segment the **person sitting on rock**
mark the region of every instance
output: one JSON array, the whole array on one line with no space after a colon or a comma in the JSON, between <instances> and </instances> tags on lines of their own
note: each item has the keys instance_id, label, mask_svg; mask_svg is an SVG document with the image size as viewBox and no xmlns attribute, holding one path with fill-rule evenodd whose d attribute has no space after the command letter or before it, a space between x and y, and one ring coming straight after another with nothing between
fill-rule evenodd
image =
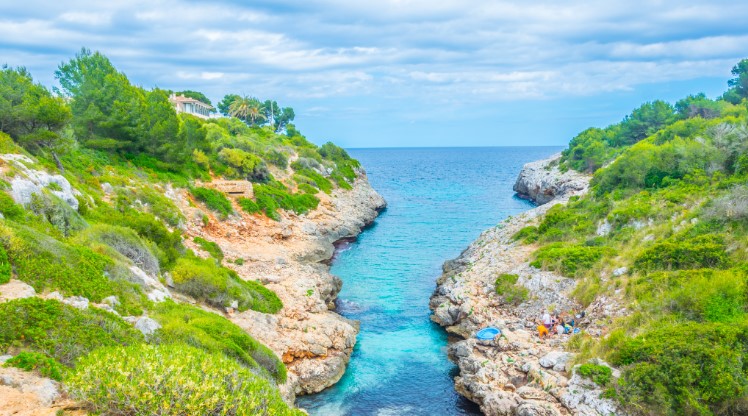
<instances>
[{"instance_id":1,"label":"person sitting on rock","mask_svg":"<svg viewBox=\"0 0 748 416\"><path fill-rule=\"evenodd\" d=\"M539 324L537 327L539 339L543 339L543 337L549 337L550 335L548 328L543 324Z\"/></svg>"},{"instance_id":2,"label":"person sitting on rock","mask_svg":"<svg viewBox=\"0 0 748 416\"><path fill-rule=\"evenodd\" d=\"M544 311L544 313L542 317L542 324L549 330L553 327L554 323L550 314L546 311Z\"/></svg>"}]
</instances>

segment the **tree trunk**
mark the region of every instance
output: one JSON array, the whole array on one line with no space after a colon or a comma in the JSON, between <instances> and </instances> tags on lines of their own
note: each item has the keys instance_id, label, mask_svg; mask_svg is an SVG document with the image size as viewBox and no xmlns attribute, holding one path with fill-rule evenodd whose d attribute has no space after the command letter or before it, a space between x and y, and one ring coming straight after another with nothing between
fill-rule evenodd
<instances>
[{"instance_id":1,"label":"tree trunk","mask_svg":"<svg viewBox=\"0 0 748 416\"><path fill-rule=\"evenodd\" d=\"M64 174L65 172L64 168L56 152L52 151L51 150L51 154L55 162L57 167L61 174Z\"/></svg>"}]
</instances>

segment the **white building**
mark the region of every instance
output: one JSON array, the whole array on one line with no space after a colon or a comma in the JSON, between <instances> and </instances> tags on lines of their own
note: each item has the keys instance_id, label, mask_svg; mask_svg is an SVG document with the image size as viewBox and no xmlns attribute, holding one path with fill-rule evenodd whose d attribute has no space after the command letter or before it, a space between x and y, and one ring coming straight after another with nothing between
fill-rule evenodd
<instances>
[{"instance_id":1,"label":"white building","mask_svg":"<svg viewBox=\"0 0 748 416\"><path fill-rule=\"evenodd\" d=\"M214 109L214 107L193 98L187 97L180 95L171 94L169 100L174 106L177 113L186 113L194 115L201 118L210 118L211 113Z\"/></svg>"}]
</instances>

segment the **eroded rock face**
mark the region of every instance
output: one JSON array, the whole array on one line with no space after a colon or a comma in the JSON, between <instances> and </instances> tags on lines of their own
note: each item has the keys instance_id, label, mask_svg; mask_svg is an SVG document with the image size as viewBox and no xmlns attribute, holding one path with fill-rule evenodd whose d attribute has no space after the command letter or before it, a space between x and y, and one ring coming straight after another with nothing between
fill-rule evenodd
<instances>
[{"instance_id":1,"label":"eroded rock face","mask_svg":"<svg viewBox=\"0 0 748 416\"><path fill-rule=\"evenodd\" d=\"M451 345L448 350L449 358L459 366L460 374L455 379L455 388L459 393L478 404L486 415L531 415L546 416L587 414L606 415L603 411L614 409L613 414L621 414L609 400L584 396L571 387L578 381L568 373L571 355L563 349L565 336L554 335L549 339L539 340L535 323L545 310L568 311L582 309L570 296L576 284L575 280L529 266L528 260L537 247L513 241L512 236L525 226L536 224L553 205L566 202L570 196L586 193L589 178L577 174L567 175L565 179L558 179L557 167L544 168L557 158L525 165L515 188L541 205L518 216L513 217L486 231L456 259L445 262L442 275L431 298L432 320L445 327L447 331L466 338ZM519 275L517 283L528 289L528 298L518 305L507 304L495 293L494 282L502 272ZM581 325L591 333L601 330L590 317L597 319L623 313L610 298L607 309L593 303ZM488 343L479 342L474 336L477 331L489 325L502 329L502 338Z\"/></svg>"},{"instance_id":2,"label":"eroded rock face","mask_svg":"<svg viewBox=\"0 0 748 416\"><path fill-rule=\"evenodd\" d=\"M518 177L513 188L519 195L532 201L539 205L545 204L556 198L565 197L585 192L589 182L589 176L570 170L562 173L558 168L558 163L562 154L558 153L547 159L525 164Z\"/></svg>"},{"instance_id":3,"label":"eroded rock face","mask_svg":"<svg viewBox=\"0 0 748 416\"><path fill-rule=\"evenodd\" d=\"M17 154L2 154L0 158L10 164L20 172L11 181L11 194L15 202L22 205L28 205L31 201L33 194L40 193L44 188L64 201L74 209L77 210L79 205L76 195L78 192L74 190L66 178L61 175L53 175L41 170L35 170L28 167L34 163L31 159L23 155Z\"/></svg>"},{"instance_id":4,"label":"eroded rock face","mask_svg":"<svg viewBox=\"0 0 748 416\"><path fill-rule=\"evenodd\" d=\"M337 189L331 195L319 194L320 203L317 209L304 215L283 212L279 223L258 215L237 214L222 222L211 217L207 226L202 222L202 215L186 215L185 233L190 236L185 242L189 247L193 237L198 236L214 241L220 246L226 258L223 264L234 269L244 279L260 281L279 296L284 306L277 314L265 314L251 310L239 313L230 310L228 315L231 320L274 351L286 364L289 371L288 382L280 387L286 400L293 403L296 395L315 393L335 383L342 377L356 341L358 323L344 318L334 312L334 302L343 284L339 278L330 274L328 262L335 252L334 243L340 240L357 236L363 227L372 222L386 203L371 187L364 176L356 180L351 191ZM173 198L183 211L195 210L178 193ZM236 259L243 259L237 265Z\"/></svg>"}]
</instances>

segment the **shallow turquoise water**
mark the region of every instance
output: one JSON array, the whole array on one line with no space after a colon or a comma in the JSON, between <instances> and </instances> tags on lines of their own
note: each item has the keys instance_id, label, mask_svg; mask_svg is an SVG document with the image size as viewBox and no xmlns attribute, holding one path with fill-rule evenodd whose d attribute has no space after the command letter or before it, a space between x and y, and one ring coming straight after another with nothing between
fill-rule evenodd
<instances>
[{"instance_id":1,"label":"shallow turquoise water","mask_svg":"<svg viewBox=\"0 0 748 416\"><path fill-rule=\"evenodd\" d=\"M367 170L371 184L388 201L388 208L356 241L341 247L331 270L345 282L338 301L339 314L361 321L361 331L347 371L339 383L319 394L300 398L297 404L315 415L333 416L340 415L479 415L477 407L454 392L452 379L457 369L446 357L447 334L429 319L428 301L444 261L455 257L483 231L507 217L528 209L531 205L513 195L512 186L523 163L547 157L560 149L551 147L513 147L509 148L356 149L349 151Z\"/></svg>"}]
</instances>

